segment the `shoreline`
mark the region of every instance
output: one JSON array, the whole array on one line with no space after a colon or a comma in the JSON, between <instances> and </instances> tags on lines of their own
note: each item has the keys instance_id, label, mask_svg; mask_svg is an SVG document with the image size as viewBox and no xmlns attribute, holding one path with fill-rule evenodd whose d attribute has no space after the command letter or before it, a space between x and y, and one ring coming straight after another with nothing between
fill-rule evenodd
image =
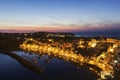
<instances>
[{"instance_id":1,"label":"shoreline","mask_svg":"<svg viewBox=\"0 0 120 80\"><path fill-rule=\"evenodd\" d=\"M12 52L3 50L0 50L1 54L5 54L11 57L12 58L14 58L16 60L22 65L32 71L39 74L40 73L42 73L44 71L42 67L39 66L32 63L18 55Z\"/></svg>"}]
</instances>

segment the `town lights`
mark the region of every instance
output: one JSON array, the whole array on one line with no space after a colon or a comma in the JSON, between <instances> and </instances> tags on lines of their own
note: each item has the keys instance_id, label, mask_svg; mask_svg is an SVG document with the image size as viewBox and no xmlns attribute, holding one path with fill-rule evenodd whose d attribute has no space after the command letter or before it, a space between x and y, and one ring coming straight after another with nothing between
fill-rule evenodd
<instances>
[{"instance_id":1,"label":"town lights","mask_svg":"<svg viewBox=\"0 0 120 80\"><path fill-rule=\"evenodd\" d=\"M113 48L117 48L118 46L118 44L113 44Z\"/></svg>"},{"instance_id":2,"label":"town lights","mask_svg":"<svg viewBox=\"0 0 120 80\"><path fill-rule=\"evenodd\" d=\"M48 39L49 42L54 42L53 39Z\"/></svg>"},{"instance_id":3,"label":"town lights","mask_svg":"<svg viewBox=\"0 0 120 80\"><path fill-rule=\"evenodd\" d=\"M34 38L30 38L31 42L33 39Z\"/></svg>"},{"instance_id":4,"label":"town lights","mask_svg":"<svg viewBox=\"0 0 120 80\"><path fill-rule=\"evenodd\" d=\"M106 46L108 47L106 51L101 53L100 55L96 56L88 57L84 56L77 52L76 51L78 50L74 50L75 48L74 49L74 44L67 42L62 44L59 42L55 42L54 39L48 39L46 40L50 42L43 42L35 40L32 39L32 38L27 40L21 45L19 46L23 49L27 49L28 50L40 52L40 54L45 54L50 55L63 59L67 61L71 61L75 63L80 64L80 65L86 63L84 64L88 64L96 66L101 69L101 73L99 72L97 73L101 79L107 79L107 76L112 77L113 73L112 75L113 70L113 66L110 64L109 63L113 58L114 55L110 53L115 53L115 50L114 49L120 45L114 44L112 45L114 46ZM91 48L97 49L99 47L99 43L94 39L91 41L86 41L80 40L75 47L80 48L86 48L88 45L90 49ZM114 63L118 63L118 61L116 60L114 60ZM94 47L98 46L97 47L97 48Z\"/></svg>"},{"instance_id":5,"label":"town lights","mask_svg":"<svg viewBox=\"0 0 120 80\"><path fill-rule=\"evenodd\" d=\"M97 44L96 43L92 43L91 46L93 48L95 48Z\"/></svg>"},{"instance_id":6,"label":"town lights","mask_svg":"<svg viewBox=\"0 0 120 80\"><path fill-rule=\"evenodd\" d=\"M118 61L116 60L114 60L114 63L118 63Z\"/></svg>"},{"instance_id":7,"label":"town lights","mask_svg":"<svg viewBox=\"0 0 120 80\"><path fill-rule=\"evenodd\" d=\"M113 48L109 48L108 51L108 52L112 52L113 54L114 50Z\"/></svg>"},{"instance_id":8,"label":"town lights","mask_svg":"<svg viewBox=\"0 0 120 80\"><path fill-rule=\"evenodd\" d=\"M114 49L112 48L111 47L110 52L114 52Z\"/></svg>"},{"instance_id":9,"label":"town lights","mask_svg":"<svg viewBox=\"0 0 120 80\"><path fill-rule=\"evenodd\" d=\"M108 53L109 52L113 53L114 52L114 48L111 47L111 45L108 49Z\"/></svg>"}]
</instances>

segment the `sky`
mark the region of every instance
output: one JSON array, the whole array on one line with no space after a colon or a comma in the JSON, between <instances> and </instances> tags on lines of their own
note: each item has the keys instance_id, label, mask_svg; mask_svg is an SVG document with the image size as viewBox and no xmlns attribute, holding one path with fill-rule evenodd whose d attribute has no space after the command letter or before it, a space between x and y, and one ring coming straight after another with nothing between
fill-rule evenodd
<instances>
[{"instance_id":1,"label":"sky","mask_svg":"<svg viewBox=\"0 0 120 80\"><path fill-rule=\"evenodd\" d=\"M58 32L70 32L89 31L119 31L120 29L120 0L0 0L0 32L28 32L39 31Z\"/></svg>"}]
</instances>

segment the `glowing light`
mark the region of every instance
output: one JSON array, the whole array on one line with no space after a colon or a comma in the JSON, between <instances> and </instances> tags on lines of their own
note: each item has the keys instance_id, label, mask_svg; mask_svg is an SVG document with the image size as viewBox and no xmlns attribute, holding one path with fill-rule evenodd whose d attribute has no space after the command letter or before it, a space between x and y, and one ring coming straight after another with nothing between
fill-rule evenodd
<instances>
[{"instance_id":1,"label":"glowing light","mask_svg":"<svg viewBox=\"0 0 120 80\"><path fill-rule=\"evenodd\" d=\"M107 54L110 52L114 53L114 48L118 46L114 45L113 44L113 48L112 46L108 47L108 51L106 52L102 52L99 56L90 58L83 57L79 52L79 54L75 54L74 48L73 48L71 43L61 44L56 42L50 43L52 44L48 43L43 43L39 41L33 40L32 38L30 39L29 39L22 43L24 44L20 45L21 48L24 49L40 52L40 54L46 54L51 55L57 57L58 57L67 61L71 61L75 63L80 63L78 64L83 65L83 63L91 64L96 66L100 68L101 69L102 69L101 73L98 72L97 74L100 75L101 78L104 79L107 77L105 76L112 76L113 70L113 66L110 64L109 63L111 59L112 57L113 59L113 55L111 54ZM94 41L91 41L87 44L93 48L96 47L97 43L96 40L92 40ZM84 41L81 42L77 42L79 43L79 47L84 48L82 47L87 47L82 44ZM29 44L27 42L29 41L30 41L34 42ZM52 39L48 39L48 41L53 41ZM116 59L114 62L115 63L117 63ZM71 49L65 49L69 47ZM90 70L94 70L92 69L90 68Z\"/></svg>"},{"instance_id":2,"label":"glowing light","mask_svg":"<svg viewBox=\"0 0 120 80\"><path fill-rule=\"evenodd\" d=\"M118 44L113 44L113 48L117 48L118 46Z\"/></svg>"},{"instance_id":3,"label":"glowing light","mask_svg":"<svg viewBox=\"0 0 120 80\"><path fill-rule=\"evenodd\" d=\"M91 46L92 48L96 47L96 43L92 43Z\"/></svg>"},{"instance_id":4,"label":"glowing light","mask_svg":"<svg viewBox=\"0 0 120 80\"><path fill-rule=\"evenodd\" d=\"M114 63L118 63L118 61L116 60L114 60Z\"/></svg>"}]
</instances>

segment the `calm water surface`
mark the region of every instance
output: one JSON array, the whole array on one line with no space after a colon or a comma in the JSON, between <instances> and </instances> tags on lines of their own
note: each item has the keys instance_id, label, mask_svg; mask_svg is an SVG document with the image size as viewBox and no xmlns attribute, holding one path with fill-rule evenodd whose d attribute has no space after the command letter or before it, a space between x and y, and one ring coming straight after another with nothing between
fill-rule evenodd
<instances>
[{"instance_id":1,"label":"calm water surface","mask_svg":"<svg viewBox=\"0 0 120 80\"><path fill-rule=\"evenodd\" d=\"M58 59L53 57L48 57L47 55L41 56L39 56L35 54L30 55L22 51L19 51L15 52L15 53L32 62L34 62L34 60L36 60L38 65L43 68L44 71L40 73L39 74L32 71L20 64L19 62L12 58L7 55L0 53L0 80L96 80L97 78L94 73L83 67L79 68L76 67L78 66L73 65L70 63L63 60Z\"/></svg>"}]
</instances>

